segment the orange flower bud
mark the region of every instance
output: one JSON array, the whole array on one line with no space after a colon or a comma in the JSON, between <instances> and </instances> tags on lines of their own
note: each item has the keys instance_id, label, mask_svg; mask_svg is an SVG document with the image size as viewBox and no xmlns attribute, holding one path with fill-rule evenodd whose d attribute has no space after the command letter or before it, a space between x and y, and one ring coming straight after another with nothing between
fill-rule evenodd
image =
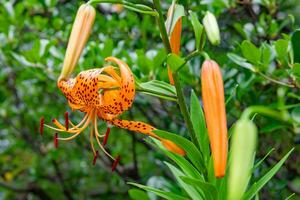
<instances>
[{"instance_id":1,"label":"orange flower bud","mask_svg":"<svg viewBox=\"0 0 300 200\"><path fill-rule=\"evenodd\" d=\"M211 60L206 60L202 66L201 74L202 88L202 93L203 105L209 137L212 154L214 165L214 171L217 178L223 177L225 175L227 156L228 146L227 129L226 116L224 94L224 89L222 77L220 69L218 65L215 61Z\"/></svg>"},{"instance_id":2,"label":"orange flower bud","mask_svg":"<svg viewBox=\"0 0 300 200\"><path fill-rule=\"evenodd\" d=\"M87 41L89 36L95 19L96 13L94 7L88 4L84 4L79 7L79 8L73 25L68 44L64 60L63 66L59 80L69 78L69 77L73 71L79 59L83 49Z\"/></svg>"},{"instance_id":3,"label":"orange flower bud","mask_svg":"<svg viewBox=\"0 0 300 200\"><path fill-rule=\"evenodd\" d=\"M171 31L170 36L170 44L172 53L176 54L177 55L179 54L180 50L181 32L182 30L182 17L179 17L176 22L174 27ZM168 67L168 72L169 80L171 85L174 85L174 81L173 79L172 72L169 66ZM173 6L177 6L175 5L171 5L168 11L168 17L172 17L173 13L171 12L173 8Z\"/></svg>"}]
</instances>

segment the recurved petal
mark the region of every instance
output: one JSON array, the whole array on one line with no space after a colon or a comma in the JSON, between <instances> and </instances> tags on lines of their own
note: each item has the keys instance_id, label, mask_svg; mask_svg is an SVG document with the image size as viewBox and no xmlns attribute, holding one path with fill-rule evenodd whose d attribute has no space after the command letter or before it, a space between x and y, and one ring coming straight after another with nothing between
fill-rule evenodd
<instances>
[{"instance_id":1,"label":"recurved petal","mask_svg":"<svg viewBox=\"0 0 300 200\"><path fill-rule=\"evenodd\" d=\"M133 101L135 96L135 89L134 78L132 73L130 69L126 63L114 57L108 57L105 61L112 62L113 62L117 64L120 70L120 77L113 68L106 68L105 71L107 73L117 81L120 81L120 88L116 88L111 90L105 90L103 94L103 96L102 103L104 112L117 115L122 113L131 107Z\"/></svg>"}]
</instances>

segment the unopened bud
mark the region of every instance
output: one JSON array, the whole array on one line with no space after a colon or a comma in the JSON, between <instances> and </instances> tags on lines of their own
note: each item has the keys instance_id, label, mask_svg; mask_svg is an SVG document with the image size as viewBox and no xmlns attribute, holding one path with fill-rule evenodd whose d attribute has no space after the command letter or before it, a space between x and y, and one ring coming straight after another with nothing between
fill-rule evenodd
<instances>
[{"instance_id":1,"label":"unopened bud","mask_svg":"<svg viewBox=\"0 0 300 200\"><path fill-rule=\"evenodd\" d=\"M211 60L206 60L202 66L201 73L202 95L205 118L209 136L210 144L214 165L214 172L216 177L219 178L223 177L225 174L227 158L228 139L227 135L227 131L226 112L225 105L224 88L222 76L220 69L218 65L215 61Z\"/></svg>"},{"instance_id":2,"label":"unopened bud","mask_svg":"<svg viewBox=\"0 0 300 200\"><path fill-rule=\"evenodd\" d=\"M231 142L231 159L229 168L228 187L227 200L240 200L246 190L248 184L251 177L252 170L254 163L254 157L256 146L257 135L257 131L256 127L252 121L248 119L240 119L235 125L233 134Z\"/></svg>"},{"instance_id":3,"label":"unopened bud","mask_svg":"<svg viewBox=\"0 0 300 200\"><path fill-rule=\"evenodd\" d=\"M69 78L69 77L73 71L79 59L83 49L87 41L89 36L95 19L96 13L94 7L88 4L84 4L79 7L79 8L74 22L73 25L68 44L64 60L63 67L61 73L61 74L58 80L65 79Z\"/></svg>"},{"instance_id":4,"label":"unopened bud","mask_svg":"<svg viewBox=\"0 0 300 200\"><path fill-rule=\"evenodd\" d=\"M203 19L203 23L207 36L209 40L213 45L217 45L220 44L220 33L218 24L216 18L213 14L208 11L207 10L205 17Z\"/></svg>"}]
</instances>

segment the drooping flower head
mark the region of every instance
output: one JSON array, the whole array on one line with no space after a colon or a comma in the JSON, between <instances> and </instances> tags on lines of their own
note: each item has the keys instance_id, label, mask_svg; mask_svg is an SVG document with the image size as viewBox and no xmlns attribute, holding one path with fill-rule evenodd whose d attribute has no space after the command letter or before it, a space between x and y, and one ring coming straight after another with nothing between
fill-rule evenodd
<instances>
[{"instance_id":1,"label":"drooping flower head","mask_svg":"<svg viewBox=\"0 0 300 200\"><path fill-rule=\"evenodd\" d=\"M70 121L67 111L65 114L65 123L63 124L56 119L51 120L56 127L45 124L43 117L40 122L41 127L40 132L42 133L44 125L49 128L58 132L65 132L70 134L70 137L65 138L59 137L55 132L55 146L58 147L58 140L71 140L83 132L86 128L90 127L90 141L92 150L94 154L93 165L95 163L99 153L94 146L94 138L103 152L115 161L113 165L113 171L120 159L119 155L116 160L105 150L104 146L107 141L110 129L108 128L105 134L99 134L97 120L102 120L109 124L122 128L148 135L160 140L165 147L170 150L181 155L186 153L174 143L168 140L162 139L153 133L154 127L142 122L118 119L118 116L130 108L133 102L135 95L135 88L134 77L131 70L126 63L114 57L109 57L104 60L110 62L117 66L108 65L101 68L97 68L86 70L81 72L74 78L70 78L90 33L95 16L95 10L91 5L85 4L79 8L71 33L61 74L57 82L58 87L66 97L69 105L72 110L78 110L85 113L84 119L76 125Z\"/></svg>"},{"instance_id":2,"label":"drooping flower head","mask_svg":"<svg viewBox=\"0 0 300 200\"><path fill-rule=\"evenodd\" d=\"M162 144L169 150L184 156L185 153L182 149L172 142L158 137L153 132L155 128L143 122L123 120L116 118L121 114L130 108L133 102L135 95L135 87L133 74L126 63L114 57L107 57L106 61L115 63L118 67L110 65L100 68L86 70L78 74L75 78L71 78L67 80L61 80L58 82L58 86L63 93L65 95L72 110L79 110L87 114L79 124L75 125L68 119L64 126L58 120L54 119L53 122L56 127L46 126L58 132L66 132L72 134L69 138L56 138L59 140L71 140L81 133L88 127L90 127L90 141L93 152L95 156L99 156L94 146L94 138L103 152L113 159L115 159L103 148L104 139L106 134L99 134L97 122L99 118L109 124L122 128L141 133L151 136L162 141ZM67 128L67 124L71 124L71 128Z\"/></svg>"}]
</instances>

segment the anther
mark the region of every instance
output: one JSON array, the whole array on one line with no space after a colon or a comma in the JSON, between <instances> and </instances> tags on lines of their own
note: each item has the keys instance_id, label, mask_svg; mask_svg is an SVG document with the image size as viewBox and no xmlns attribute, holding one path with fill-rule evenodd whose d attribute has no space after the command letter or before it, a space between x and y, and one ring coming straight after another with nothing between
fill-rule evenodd
<instances>
[{"instance_id":1,"label":"anther","mask_svg":"<svg viewBox=\"0 0 300 200\"><path fill-rule=\"evenodd\" d=\"M102 145L105 146L107 142L110 132L110 128L108 127L105 134L105 137L104 137Z\"/></svg>"},{"instance_id":2,"label":"anther","mask_svg":"<svg viewBox=\"0 0 300 200\"><path fill-rule=\"evenodd\" d=\"M120 155L118 155L115 160L113 164L111 169L112 171L113 172L114 172L120 160Z\"/></svg>"},{"instance_id":3,"label":"anther","mask_svg":"<svg viewBox=\"0 0 300 200\"><path fill-rule=\"evenodd\" d=\"M40 127L39 132L40 130L40 135L43 135L44 129L44 118L43 116L40 120Z\"/></svg>"},{"instance_id":4,"label":"anther","mask_svg":"<svg viewBox=\"0 0 300 200\"><path fill-rule=\"evenodd\" d=\"M66 111L64 115L65 119L65 125L67 132L69 128L69 115L67 111Z\"/></svg>"},{"instance_id":5,"label":"anther","mask_svg":"<svg viewBox=\"0 0 300 200\"><path fill-rule=\"evenodd\" d=\"M57 148L58 148L58 133L55 133L54 140L54 147Z\"/></svg>"}]
</instances>

